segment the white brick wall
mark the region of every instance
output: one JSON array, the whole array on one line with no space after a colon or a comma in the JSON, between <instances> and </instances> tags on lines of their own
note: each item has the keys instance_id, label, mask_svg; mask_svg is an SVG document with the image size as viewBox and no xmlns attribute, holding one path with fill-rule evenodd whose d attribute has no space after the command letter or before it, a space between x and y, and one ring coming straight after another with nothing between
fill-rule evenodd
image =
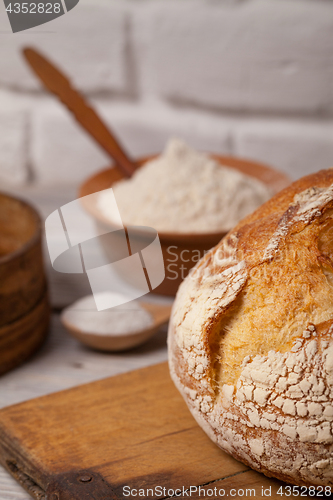
<instances>
[{"instance_id":1,"label":"white brick wall","mask_svg":"<svg viewBox=\"0 0 333 500\"><path fill-rule=\"evenodd\" d=\"M165 97L226 109L298 112L317 112L331 105L331 84L329 71L332 66L333 40L333 6L331 2L308 2L301 0L252 0L230 5L222 5L218 2L206 4L200 1L186 0L182 2L171 2L162 10L158 8L152 19L152 36L151 52L156 82L156 93Z\"/></svg>"},{"instance_id":2,"label":"white brick wall","mask_svg":"<svg viewBox=\"0 0 333 500\"><path fill-rule=\"evenodd\" d=\"M96 169L108 165L108 159L92 142L85 132L81 131L70 115L58 105L46 99L33 113L32 117L31 138L31 155L34 178L41 183L57 183L66 182L71 183L81 181Z\"/></svg>"},{"instance_id":3,"label":"white brick wall","mask_svg":"<svg viewBox=\"0 0 333 500\"><path fill-rule=\"evenodd\" d=\"M197 148L224 153L231 153L269 163L296 178L306 173L333 165L333 2L322 0L245 0L241 1L187 0L80 0L78 6L67 14L50 23L25 32L11 34L3 3L0 3L0 182L23 183L32 180L43 183L81 182L86 176L109 163L109 159L79 127L58 102L41 91L41 85L28 69L20 54L22 47L29 45L41 50L70 76L74 84L90 98L133 156L138 156L160 151L170 136L179 135Z\"/></svg>"},{"instance_id":4,"label":"white brick wall","mask_svg":"<svg viewBox=\"0 0 333 500\"><path fill-rule=\"evenodd\" d=\"M138 105L111 105L107 102L94 100L94 104L105 121L115 130L117 135L128 151L134 158L160 152L169 138L175 135L181 137L198 149L230 153L230 125L223 120L203 113L183 112L169 109L161 105L144 104ZM77 125L72 117L55 103L47 99L34 111L32 122L31 153L34 175L37 180L42 183L80 182L95 171L108 165L110 160L93 140Z\"/></svg>"},{"instance_id":5,"label":"white brick wall","mask_svg":"<svg viewBox=\"0 0 333 500\"><path fill-rule=\"evenodd\" d=\"M31 46L38 49L63 68L72 78L73 83L85 92L98 92L103 91L125 93L129 91L129 84L127 80L126 37L126 15L123 9L119 9L116 3L110 2L95 5L85 0L81 0L73 10L49 23L33 29L14 34L8 31L8 36L2 32L10 29L3 2L0 3L0 29L2 33L0 47L0 85L19 90L41 90L41 85L28 68L21 54L22 47Z\"/></svg>"},{"instance_id":6,"label":"white brick wall","mask_svg":"<svg viewBox=\"0 0 333 500\"><path fill-rule=\"evenodd\" d=\"M261 160L285 172L295 179L321 169L333 167L333 121L314 122L310 121L291 120L287 122L283 120L258 120L239 125L234 132L234 154L241 156Z\"/></svg>"},{"instance_id":7,"label":"white brick wall","mask_svg":"<svg viewBox=\"0 0 333 500\"><path fill-rule=\"evenodd\" d=\"M0 95L0 186L5 183L16 184L20 184L28 180L29 174L28 134L28 122L29 116L27 102L19 96L12 95L1 92Z\"/></svg>"}]
</instances>

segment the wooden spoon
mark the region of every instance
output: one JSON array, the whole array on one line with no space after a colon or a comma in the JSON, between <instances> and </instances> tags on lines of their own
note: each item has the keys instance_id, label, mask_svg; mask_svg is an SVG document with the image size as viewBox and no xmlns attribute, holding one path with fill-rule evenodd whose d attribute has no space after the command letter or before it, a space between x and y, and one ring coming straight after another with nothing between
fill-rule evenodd
<instances>
[{"instance_id":1,"label":"wooden spoon","mask_svg":"<svg viewBox=\"0 0 333 500\"><path fill-rule=\"evenodd\" d=\"M23 53L26 60L47 89L58 97L73 114L76 119L79 123L97 142L115 162L117 166L126 177L131 177L136 168L136 164L131 160L124 150L115 136L105 124L97 113L78 91L71 84L70 79L66 76L46 58L32 48L24 48Z\"/></svg>"},{"instance_id":2,"label":"wooden spoon","mask_svg":"<svg viewBox=\"0 0 333 500\"><path fill-rule=\"evenodd\" d=\"M105 351L120 351L129 349L140 345L145 342L150 338L165 324L169 321L172 305L164 305L139 301L140 305L152 316L153 321L151 325L143 330L133 331L126 333L116 334L112 333L112 326L110 326L110 334L99 334L92 332L83 331L76 326L74 322L70 317L71 305L61 313L61 322L69 332L73 336L84 344L95 349ZM99 315L98 310L95 315Z\"/></svg>"}]
</instances>

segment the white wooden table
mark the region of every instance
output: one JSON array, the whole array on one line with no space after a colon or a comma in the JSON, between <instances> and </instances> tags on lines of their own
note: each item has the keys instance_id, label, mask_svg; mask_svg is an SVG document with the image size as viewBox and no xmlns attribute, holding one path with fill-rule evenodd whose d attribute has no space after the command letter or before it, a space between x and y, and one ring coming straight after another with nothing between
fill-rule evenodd
<instances>
[{"instance_id":1,"label":"white wooden table","mask_svg":"<svg viewBox=\"0 0 333 500\"><path fill-rule=\"evenodd\" d=\"M59 319L59 313L63 307L70 304L75 300L91 292L85 278L79 275L75 276L56 273L51 267L49 259L45 251L45 263L47 268L53 309L51 326L48 339L40 351L25 364L0 378L0 408L53 392L160 362L167 360L166 337L166 328L161 329L154 337L145 344L130 351L115 354L103 353L90 350L71 337L62 326ZM75 199L76 195L75 188L60 186L49 188L27 188L21 191L5 189L32 202L39 211L44 219L53 211L66 203ZM11 477L0 465L0 500L29 500L29 496ZM162 303L170 303L171 299L150 295L144 299Z\"/></svg>"}]
</instances>

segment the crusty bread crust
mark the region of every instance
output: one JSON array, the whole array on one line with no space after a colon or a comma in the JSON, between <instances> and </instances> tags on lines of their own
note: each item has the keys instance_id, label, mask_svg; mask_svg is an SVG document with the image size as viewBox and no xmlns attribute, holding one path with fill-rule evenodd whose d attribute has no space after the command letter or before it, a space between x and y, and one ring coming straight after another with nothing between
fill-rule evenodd
<instances>
[{"instance_id":1,"label":"crusty bread crust","mask_svg":"<svg viewBox=\"0 0 333 500\"><path fill-rule=\"evenodd\" d=\"M170 372L173 379L199 424L218 445L237 459L263 473L297 485L333 485L333 170L329 169L303 178L286 188L237 225L225 238L200 261L179 288L170 322L168 339Z\"/></svg>"}]
</instances>

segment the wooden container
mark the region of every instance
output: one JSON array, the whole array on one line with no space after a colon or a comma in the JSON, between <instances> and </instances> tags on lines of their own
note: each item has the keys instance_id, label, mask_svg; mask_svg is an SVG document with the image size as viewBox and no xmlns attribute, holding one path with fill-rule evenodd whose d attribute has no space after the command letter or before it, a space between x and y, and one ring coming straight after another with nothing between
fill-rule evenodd
<instances>
[{"instance_id":1,"label":"wooden container","mask_svg":"<svg viewBox=\"0 0 333 500\"><path fill-rule=\"evenodd\" d=\"M164 280L158 287L154 289L154 293L171 296L175 295L181 282L196 263L208 250L214 246L225 236L226 232L182 234L183 233L166 233L158 232L164 259L166 276ZM222 165L234 168L261 181L269 187L274 194L281 190L291 182L287 175L263 164L232 157L216 155L210 155ZM124 177L115 167L111 168L101 171L86 180L82 185L78 196L83 197L108 188ZM105 219L93 203L84 203L85 207L94 218L97 224L104 228L106 224L112 227L112 223ZM138 159L139 168L152 157ZM145 235L138 230L138 240L144 239Z\"/></svg>"},{"instance_id":2,"label":"wooden container","mask_svg":"<svg viewBox=\"0 0 333 500\"><path fill-rule=\"evenodd\" d=\"M43 264L41 238L41 221L36 211L27 203L6 194L0 193L0 375L21 363L39 347L46 334L49 316L49 308L46 287L46 281Z\"/></svg>"}]
</instances>

